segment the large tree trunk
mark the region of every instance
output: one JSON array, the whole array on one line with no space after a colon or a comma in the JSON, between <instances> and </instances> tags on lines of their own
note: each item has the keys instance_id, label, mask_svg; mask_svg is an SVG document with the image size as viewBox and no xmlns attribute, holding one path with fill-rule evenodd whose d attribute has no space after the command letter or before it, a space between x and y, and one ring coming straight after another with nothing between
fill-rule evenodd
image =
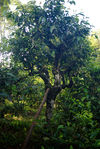
<instances>
[{"instance_id":1,"label":"large tree trunk","mask_svg":"<svg viewBox=\"0 0 100 149\"><path fill-rule=\"evenodd\" d=\"M52 117L52 115L54 107L55 100L57 95L60 93L61 89L62 88L56 87L52 87L49 91L47 96L46 105L46 121L49 123Z\"/></svg>"},{"instance_id":2,"label":"large tree trunk","mask_svg":"<svg viewBox=\"0 0 100 149\"><path fill-rule=\"evenodd\" d=\"M50 122L51 118L52 118L52 114L54 106L54 104L55 100L49 99L46 104L46 121L49 122Z\"/></svg>"}]
</instances>

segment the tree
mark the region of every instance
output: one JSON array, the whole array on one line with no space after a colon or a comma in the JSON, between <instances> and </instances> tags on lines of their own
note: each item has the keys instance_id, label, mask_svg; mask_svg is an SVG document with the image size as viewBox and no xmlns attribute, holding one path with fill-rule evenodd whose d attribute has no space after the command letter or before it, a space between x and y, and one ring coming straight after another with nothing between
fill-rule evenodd
<instances>
[{"instance_id":1,"label":"tree","mask_svg":"<svg viewBox=\"0 0 100 149\"><path fill-rule=\"evenodd\" d=\"M47 96L46 105L46 115L47 121L50 121L54 104L56 97L61 91L63 89L67 88L71 88L74 82L74 76L76 76L78 71L88 62L88 57L90 53L90 45L87 36L90 30L90 25L84 19L80 20L78 15L70 15L68 11L64 6L64 0L46 0L43 7L37 6L33 2L28 3L28 5L17 8L16 13L10 14L9 12L9 17L13 18L17 25L17 28L13 35L12 39L10 41L12 55L15 61L22 63L25 70L28 71L29 75L35 75L40 77L43 79L45 86L45 90L50 89Z\"/></svg>"}]
</instances>

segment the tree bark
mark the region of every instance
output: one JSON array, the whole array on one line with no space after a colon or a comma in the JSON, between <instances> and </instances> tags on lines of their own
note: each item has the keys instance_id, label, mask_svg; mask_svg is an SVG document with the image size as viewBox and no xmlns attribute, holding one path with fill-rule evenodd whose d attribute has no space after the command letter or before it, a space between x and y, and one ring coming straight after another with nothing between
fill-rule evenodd
<instances>
[{"instance_id":1,"label":"tree bark","mask_svg":"<svg viewBox=\"0 0 100 149\"><path fill-rule=\"evenodd\" d=\"M47 96L46 105L46 114L45 112L46 117L46 121L49 123L52 117L52 115L54 107L55 100L57 95L60 93L61 89L60 87L52 87L49 91Z\"/></svg>"},{"instance_id":2,"label":"tree bark","mask_svg":"<svg viewBox=\"0 0 100 149\"><path fill-rule=\"evenodd\" d=\"M55 100L49 99L46 104L46 121L49 123L52 117L53 107L54 109L54 104Z\"/></svg>"}]
</instances>

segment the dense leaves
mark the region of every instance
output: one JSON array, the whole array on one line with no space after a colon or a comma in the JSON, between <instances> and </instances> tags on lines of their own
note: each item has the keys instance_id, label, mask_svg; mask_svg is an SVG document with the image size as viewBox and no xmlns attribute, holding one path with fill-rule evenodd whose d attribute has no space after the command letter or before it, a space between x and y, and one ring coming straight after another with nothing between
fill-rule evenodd
<instances>
[{"instance_id":1,"label":"dense leaves","mask_svg":"<svg viewBox=\"0 0 100 149\"><path fill-rule=\"evenodd\" d=\"M75 149L95 149L100 148L100 100L100 68L99 64L100 60L100 41L99 33L93 33L90 37L89 34L91 26L89 24L82 14L77 14L71 15L68 9L64 5L64 0L46 0L43 6L37 6L34 2L30 2L26 5L22 5L18 4L18 6L14 12L8 12L7 17L9 19L14 23L13 31L12 35L7 38L1 38L0 45L0 51L4 57L2 59L0 66L0 138L0 145L1 149L10 148L20 149L26 136L29 128L34 119L33 117L37 111L46 90L48 87L50 90L48 94L46 103L40 116L36 121L36 126L33 131L27 148L52 149ZM75 5L75 1L71 0L67 2ZM45 115L45 110L46 112L46 118Z\"/></svg>"},{"instance_id":2,"label":"dense leaves","mask_svg":"<svg viewBox=\"0 0 100 149\"><path fill-rule=\"evenodd\" d=\"M67 75L71 74L71 78L75 72L84 64L90 51L89 43L86 38L86 34L87 36L89 32L89 26L85 25L85 21L78 22L76 16L70 16L67 11L63 8L62 1L49 1L51 2L46 1L44 5L44 8L39 7L32 3L24 8L19 8L17 12L11 16L15 18L15 22L18 24L18 28L15 33L15 37L11 40L12 48L12 52L14 56L15 60L18 60L23 63L25 68L33 75L36 73L44 80L46 86L47 84L46 79L49 83L49 85L51 80L52 84L54 82L52 79L49 81L47 78L51 75L47 73L52 73L52 74L55 80L55 75L57 72L62 81L63 79L64 81L66 73Z\"/></svg>"},{"instance_id":3,"label":"dense leaves","mask_svg":"<svg viewBox=\"0 0 100 149\"><path fill-rule=\"evenodd\" d=\"M34 75L38 76L43 80L45 85L45 89L50 88L47 98L47 103L46 114L47 120L50 120L52 116L53 105L50 103L54 103L57 95L59 94L61 90L67 87L71 88L73 81L73 77L77 76L77 72L80 71L81 67L85 66L88 61L88 57L89 57L91 52L90 43L86 36L89 35L90 25L84 19L80 20L78 15L70 15L68 11L64 6L64 1L60 0L60 1L56 0L56 1L52 0L50 1L46 0L43 7L37 6L36 7L35 3L30 2L29 5L22 7L18 7L16 12L8 15L14 20L17 26L12 39L8 42L11 46L11 52L13 57L15 61L23 64L24 70L28 71L29 75L34 76Z\"/></svg>"}]
</instances>

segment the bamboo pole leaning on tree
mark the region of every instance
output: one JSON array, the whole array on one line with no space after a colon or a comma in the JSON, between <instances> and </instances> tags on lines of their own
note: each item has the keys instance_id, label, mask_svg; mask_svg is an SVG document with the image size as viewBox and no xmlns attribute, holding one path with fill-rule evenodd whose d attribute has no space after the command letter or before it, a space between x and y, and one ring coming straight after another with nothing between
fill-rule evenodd
<instances>
[{"instance_id":1,"label":"bamboo pole leaning on tree","mask_svg":"<svg viewBox=\"0 0 100 149\"><path fill-rule=\"evenodd\" d=\"M22 149L26 149L28 143L31 135L32 133L32 131L36 124L35 120L37 119L40 114L42 110L43 106L47 99L47 95L50 89L48 87L43 98L43 100L40 105L38 110L34 117L34 121L33 121L31 126L26 137L22 146Z\"/></svg>"}]
</instances>

